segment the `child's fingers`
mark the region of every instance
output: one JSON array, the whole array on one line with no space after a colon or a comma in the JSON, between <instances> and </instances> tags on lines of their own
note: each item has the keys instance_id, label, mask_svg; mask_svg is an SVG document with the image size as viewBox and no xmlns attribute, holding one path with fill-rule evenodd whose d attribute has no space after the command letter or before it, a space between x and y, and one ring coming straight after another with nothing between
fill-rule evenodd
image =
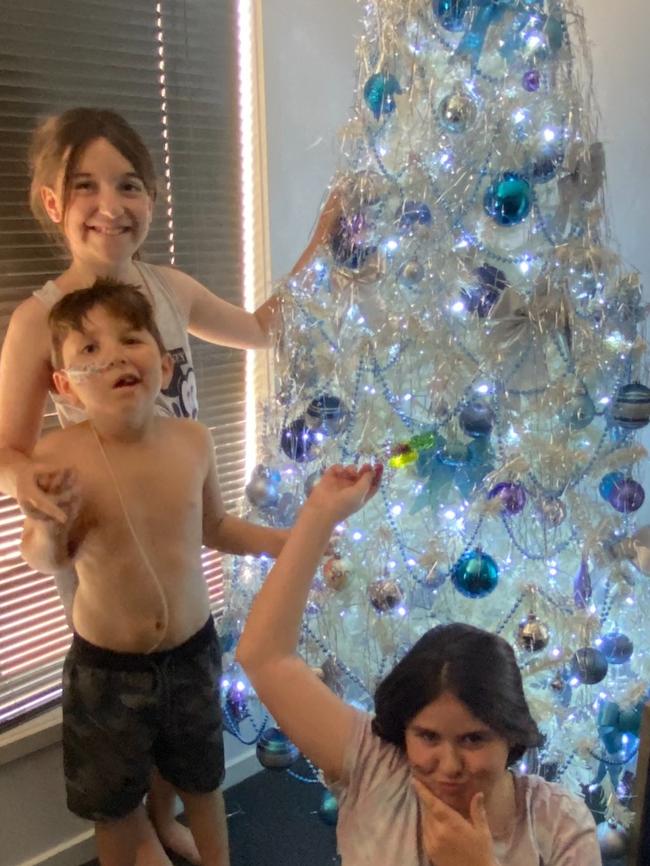
<instances>
[{"instance_id":1,"label":"child's fingers","mask_svg":"<svg viewBox=\"0 0 650 866\"><path fill-rule=\"evenodd\" d=\"M44 492L50 492L53 480L54 473L51 471L46 471L45 470L34 473L34 483L38 489Z\"/></svg>"},{"instance_id":2,"label":"child's fingers","mask_svg":"<svg viewBox=\"0 0 650 866\"><path fill-rule=\"evenodd\" d=\"M22 500L20 503L22 509L26 516L35 520L53 520L62 524L66 523L67 519L66 513L57 505L55 501L44 496L35 496L27 500Z\"/></svg>"}]
</instances>

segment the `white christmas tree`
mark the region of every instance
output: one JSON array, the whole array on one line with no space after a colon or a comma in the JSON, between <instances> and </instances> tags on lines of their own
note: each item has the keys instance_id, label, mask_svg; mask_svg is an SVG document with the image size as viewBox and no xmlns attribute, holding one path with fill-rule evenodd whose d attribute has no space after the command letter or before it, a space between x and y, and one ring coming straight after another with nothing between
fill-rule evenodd
<instances>
[{"instance_id":1,"label":"white christmas tree","mask_svg":"<svg viewBox=\"0 0 650 866\"><path fill-rule=\"evenodd\" d=\"M620 852L627 824L642 702L650 680L649 639L644 620L649 598L650 528L635 529L633 519L645 496L636 474L645 453L635 435L650 419L650 390L643 384L644 318L638 275L625 269L611 246L604 207L604 154L596 136L589 61L581 15L570 0L365 0L358 56L359 80L353 117L342 132L340 168L326 206L339 215L329 243L283 286L283 326L278 354L276 396L266 408L259 466L246 489L254 519L287 526L325 465L379 460L388 464L380 497L342 527L314 585L304 625L303 653L338 693L369 708L375 685L423 631L440 622L465 621L501 634L516 647L531 707L547 739L542 751L526 755L525 766L584 793L597 818L617 824L600 828L605 856ZM223 627L234 639L265 570L251 561L234 564L230 608Z\"/></svg>"}]
</instances>

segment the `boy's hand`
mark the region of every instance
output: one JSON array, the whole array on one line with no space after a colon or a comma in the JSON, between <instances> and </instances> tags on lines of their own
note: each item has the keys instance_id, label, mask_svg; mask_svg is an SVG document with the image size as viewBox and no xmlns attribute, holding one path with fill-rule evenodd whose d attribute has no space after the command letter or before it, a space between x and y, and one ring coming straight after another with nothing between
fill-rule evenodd
<instances>
[{"instance_id":1,"label":"boy's hand","mask_svg":"<svg viewBox=\"0 0 650 866\"><path fill-rule=\"evenodd\" d=\"M25 511L26 515L32 519L67 524L68 528L78 515L81 507L81 493L76 473L72 468L52 470L36 470L33 474L34 487L41 493L37 504L29 506Z\"/></svg>"},{"instance_id":2,"label":"boy's hand","mask_svg":"<svg viewBox=\"0 0 650 866\"><path fill-rule=\"evenodd\" d=\"M369 499L373 497L379 488L383 471L383 464L372 466L366 463L360 468L337 465L330 467L314 487L308 501L308 506L317 508L337 523L359 510Z\"/></svg>"}]
</instances>

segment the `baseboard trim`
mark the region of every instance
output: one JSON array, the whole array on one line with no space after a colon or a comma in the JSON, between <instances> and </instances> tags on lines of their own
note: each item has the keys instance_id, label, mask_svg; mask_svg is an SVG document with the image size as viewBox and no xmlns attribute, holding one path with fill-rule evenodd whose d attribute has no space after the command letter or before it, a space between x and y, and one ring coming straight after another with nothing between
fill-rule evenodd
<instances>
[{"instance_id":1,"label":"baseboard trim","mask_svg":"<svg viewBox=\"0 0 650 866\"><path fill-rule=\"evenodd\" d=\"M93 828L89 829L67 840L54 848L44 851L32 859L22 862L19 866L81 866L96 857L96 853ZM223 789L231 787L262 770L257 760L255 746L247 750L228 762L226 766L226 774ZM178 804L178 812L182 811L179 799Z\"/></svg>"},{"instance_id":2,"label":"baseboard trim","mask_svg":"<svg viewBox=\"0 0 650 866\"><path fill-rule=\"evenodd\" d=\"M76 836L68 839L60 845L43 852L36 857L24 862L20 866L79 866L96 857L96 852L94 836L94 830L90 828Z\"/></svg>"},{"instance_id":3,"label":"baseboard trim","mask_svg":"<svg viewBox=\"0 0 650 866\"><path fill-rule=\"evenodd\" d=\"M226 767L226 774L223 789L227 789L250 777L261 771L262 767L259 762L256 755L256 746L252 747L241 753L233 759L227 762Z\"/></svg>"}]
</instances>

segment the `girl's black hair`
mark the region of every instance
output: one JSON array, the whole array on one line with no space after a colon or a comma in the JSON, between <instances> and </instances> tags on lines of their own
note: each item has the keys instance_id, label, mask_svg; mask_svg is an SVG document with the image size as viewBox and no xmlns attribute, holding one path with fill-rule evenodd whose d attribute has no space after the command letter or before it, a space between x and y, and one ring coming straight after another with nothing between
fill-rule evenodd
<instances>
[{"instance_id":1,"label":"girl's black hair","mask_svg":"<svg viewBox=\"0 0 650 866\"><path fill-rule=\"evenodd\" d=\"M406 729L411 720L427 705L447 691L463 702L474 716L509 742L508 766L519 760L528 748L541 745L543 738L529 710L524 694L521 676L512 647L503 638L469 625L454 623L435 627L424 634L378 686L375 695L375 716L372 727L378 736L404 750Z\"/></svg>"}]
</instances>

